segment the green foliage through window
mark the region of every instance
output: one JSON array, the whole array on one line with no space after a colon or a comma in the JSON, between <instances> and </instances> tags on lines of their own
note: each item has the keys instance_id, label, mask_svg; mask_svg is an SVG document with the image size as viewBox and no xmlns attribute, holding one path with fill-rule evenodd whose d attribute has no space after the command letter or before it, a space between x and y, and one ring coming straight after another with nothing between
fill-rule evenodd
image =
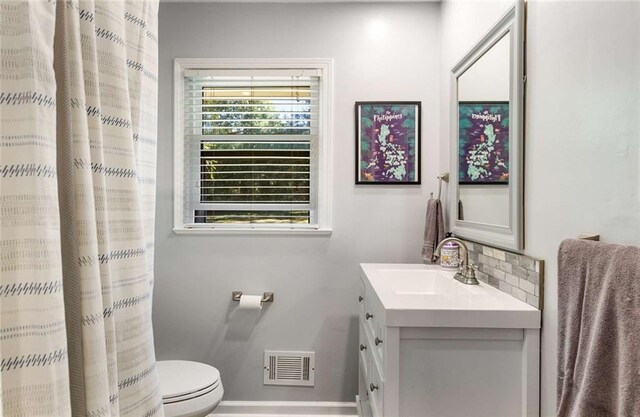
<instances>
[{"instance_id":1,"label":"green foliage through window","mask_svg":"<svg viewBox=\"0 0 640 417\"><path fill-rule=\"evenodd\" d=\"M201 203L214 202L232 203L237 202L268 203L309 203L310 187L310 151L308 142L223 142L211 141L202 143L201 148L200 187Z\"/></svg>"},{"instance_id":2,"label":"green foliage through window","mask_svg":"<svg viewBox=\"0 0 640 417\"><path fill-rule=\"evenodd\" d=\"M310 224L312 216L312 144L317 138L318 93L316 80L290 77L281 79L232 77L191 79L186 91L186 110L187 133L198 142L197 197L192 213L194 223L235 224Z\"/></svg>"},{"instance_id":3,"label":"green foliage through window","mask_svg":"<svg viewBox=\"0 0 640 417\"><path fill-rule=\"evenodd\" d=\"M309 87L298 87L279 86L277 87L256 87L241 89L234 87L204 87L202 93L202 134L207 135L309 135L311 131L311 104Z\"/></svg>"}]
</instances>

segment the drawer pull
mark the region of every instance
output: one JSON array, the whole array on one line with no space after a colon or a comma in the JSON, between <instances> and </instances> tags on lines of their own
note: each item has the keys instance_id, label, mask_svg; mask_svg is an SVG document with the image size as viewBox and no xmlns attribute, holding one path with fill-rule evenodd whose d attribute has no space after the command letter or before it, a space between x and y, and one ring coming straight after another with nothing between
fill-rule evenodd
<instances>
[{"instance_id":1,"label":"drawer pull","mask_svg":"<svg viewBox=\"0 0 640 417\"><path fill-rule=\"evenodd\" d=\"M360 343L359 349L360 347L360 351L366 350L367 348L365 345L361 344Z\"/></svg>"},{"instance_id":2,"label":"drawer pull","mask_svg":"<svg viewBox=\"0 0 640 417\"><path fill-rule=\"evenodd\" d=\"M373 391L378 389L378 386L373 384L374 383L370 383L370 386L369 387L371 392L373 392Z\"/></svg>"},{"instance_id":3,"label":"drawer pull","mask_svg":"<svg viewBox=\"0 0 640 417\"><path fill-rule=\"evenodd\" d=\"M367 313L366 312L365 317L367 320L372 318L375 316L371 315L373 314Z\"/></svg>"},{"instance_id":4,"label":"drawer pull","mask_svg":"<svg viewBox=\"0 0 640 417\"><path fill-rule=\"evenodd\" d=\"M359 302L362 302L364 298L361 296L359 296L358 299Z\"/></svg>"},{"instance_id":5,"label":"drawer pull","mask_svg":"<svg viewBox=\"0 0 640 417\"><path fill-rule=\"evenodd\" d=\"M383 343L383 341L377 337L375 339L375 345L377 346L382 343Z\"/></svg>"}]
</instances>

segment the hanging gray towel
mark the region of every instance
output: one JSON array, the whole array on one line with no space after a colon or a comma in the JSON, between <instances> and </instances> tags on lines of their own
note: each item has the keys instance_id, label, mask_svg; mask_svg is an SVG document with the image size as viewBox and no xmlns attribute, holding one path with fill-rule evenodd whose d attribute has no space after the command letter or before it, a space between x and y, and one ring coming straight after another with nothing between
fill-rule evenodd
<instances>
[{"instance_id":1,"label":"hanging gray towel","mask_svg":"<svg viewBox=\"0 0 640 417\"><path fill-rule=\"evenodd\" d=\"M422 255L425 262L432 263L436 261L434 254L435 249L440 242L444 239L445 233L442 206L440 200L432 198L428 200L427 207L425 224L424 241L422 252Z\"/></svg>"},{"instance_id":2,"label":"hanging gray towel","mask_svg":"<svg viewBox=\"0 0 640 417\"><path fill-rule=\"evenodd\" d=\"M558 417L640 417L640 248L578 240L565 240L560 247L558 255Z\"/></svg>"}]
</instances>

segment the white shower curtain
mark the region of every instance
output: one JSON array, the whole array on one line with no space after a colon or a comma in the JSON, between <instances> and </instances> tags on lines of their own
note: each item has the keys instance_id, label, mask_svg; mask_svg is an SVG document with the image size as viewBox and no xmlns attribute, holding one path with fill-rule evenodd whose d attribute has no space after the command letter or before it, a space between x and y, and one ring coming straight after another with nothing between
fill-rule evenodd
<instances>
[{"instance_id":1,"label":"white shower curtain","mask_svg":"<svg viewBox=\"0 0 640 417\"><path fill-rule=\"evenodd\" d=\"M0 383L0 416L162 416L162 404L156 372L151 321L151 296L153 285L153 239L155 192L157 85L157 0L37 0L1 1L0 6Z\"/></svg>"}]
</instances>

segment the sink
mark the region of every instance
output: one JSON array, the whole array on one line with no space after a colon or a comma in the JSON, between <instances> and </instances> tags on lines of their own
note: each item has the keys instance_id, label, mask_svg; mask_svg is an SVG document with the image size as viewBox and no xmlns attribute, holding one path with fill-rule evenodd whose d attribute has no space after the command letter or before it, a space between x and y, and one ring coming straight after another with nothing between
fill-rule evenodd
<instances>
[{"instance_id":1,"label":"sink","mask_svg":"<svg viewBox=\"0 0 640 417\"><path fill-rule=\"evenodd\" d=\"M451 278L451 273L445 273L437 269L381 269L379 274L388 276L388 286L395 294L402 295L441 295L466 293L471 294L471 289L464 286Z\"/></svg>"},{"instance_id":2,"label":"sink","mask_svg":"<svg viewBox=\"0 0 640 417\"><path fill-rule=\"evenodd\" d=\"M540 327L540 311L510 295L484 282L479 285L466 285L454 279L455 271L442 270L438 265L406 264L361 264L361 277L365 285L370 288L385 311L386 326L457 328L503 328L508 329Z\"/></svg>"},{"instance_id":3,"label":"sink","mask_svg":"<svg viewBox=\"0 0 640 417\"><path fill-rule=\"evenodd\" d=\"M384 270L380 272L391 274L394 277L389 280L389 287L397 294L441 294L447 291L447 282L440 276L439 271L429 270Z\"/></svg>"}]
</instances>

